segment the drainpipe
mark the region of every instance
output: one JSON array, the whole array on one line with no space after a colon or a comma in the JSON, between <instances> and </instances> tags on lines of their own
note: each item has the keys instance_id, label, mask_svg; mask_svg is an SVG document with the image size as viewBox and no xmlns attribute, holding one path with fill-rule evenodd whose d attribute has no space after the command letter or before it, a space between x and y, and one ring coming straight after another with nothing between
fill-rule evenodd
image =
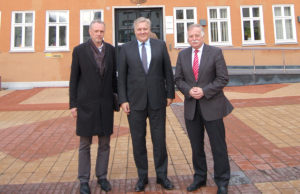
<instances>
[{"instance_id":1,"label":"drainpipe","mask_svg":"<svg viewBox=\"0 0 300 194\"><path fill-rule=\"evenodd\" d=\"M256 73L255 59L255 53L254 49L252 49L252 53L253 67L254 73Z\"/></svg>"},{"instance_id":2,"label":"drainpipe","mask_svg":"<svg viewBox=\"0 0 300 194\"><path fill-rule=\"evenodd\" d=\"M286 72L286 63L285 56L285 52L283 49L282 52L283 64L284 72Z\"/></svg>"}]
</instances>

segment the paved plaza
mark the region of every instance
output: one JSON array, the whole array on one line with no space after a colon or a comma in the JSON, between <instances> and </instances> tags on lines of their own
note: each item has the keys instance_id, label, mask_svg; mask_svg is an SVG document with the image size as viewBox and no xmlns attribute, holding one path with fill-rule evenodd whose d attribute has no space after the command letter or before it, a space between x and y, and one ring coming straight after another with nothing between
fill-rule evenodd
<instances>
[{"instance_id":1,"label":"paved plaza","mask_svg":"<svg viewBox=\"0 0 300 194\"><path fill-rule=\"evenodd\" d=\"M0 90L0 193L6 194L13 193L52 193L79 193L79 183L77 179L78 148L79 140L75 133L75 122L68 109L68 88L36 88L25 90ZM226 87L224 92L236 109L225 120L226 134L231 170L231 179L228 193L268 193L272 194L281 193L300 193L300 83ZM183 95L176 91L176 100L167 110L166 132L167 136L167 147L169 160L168 173L175 186L175 190L167 191L156 183L151 139L148 124L147 141L149 164L149 182L144 193L152 194L161 193L186 193L186 188L193 180L193 171L190 144L186 132L183 116ZM126 115L122 112L115 113L114 130L111 140L111 148L108 178L114 187L110 193L134 193L134 187L137 180L137 173L134 162L131 139ZM218 190L213 180L213 161L207 136L205 136L205 147L209 172L207 186L192 193L214 194ZM91 176L90 185L93 193L103 193L99 186L93 170ZM94 166L98 140L94 138L92 149L92 166Z\"/></svg>"}]
</instances>

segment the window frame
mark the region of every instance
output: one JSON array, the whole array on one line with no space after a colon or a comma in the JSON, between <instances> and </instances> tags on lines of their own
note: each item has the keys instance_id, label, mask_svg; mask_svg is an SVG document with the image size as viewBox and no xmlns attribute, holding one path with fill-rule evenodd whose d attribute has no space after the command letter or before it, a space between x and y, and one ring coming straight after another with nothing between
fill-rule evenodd
<instances>
[{"instance_id":1,"label":"window frame","mask_svg":"<svg viewBox=\"0 0 300 194\"><path fill-rule=\"evenodd\" d=\"M185 48L189 46L188 40L187 29L187 25L185 25L189 22L194 22L194 24L197 24L197 7L175 7L173 8L174 20L174 40L175 48ZM184 23L184 43L177 43L177 23ZM186 19L186 10L189 10L187 9L192 9L194 13L194 19ZM183 10L184 19L176 19L176 11L179 10Z\"/></svg>"},{"instance_id":2,"label":"window frame","mask_svg":"<svg viewBox=\"0 0 300 194\"><path fill-rule=\"evenodd\" d=\"M89 12L94 14L96 12L101 12L101 21L104 21L104 10L102 9L82 9L84 10L80 10L80 43L83 43L83 25L85 25L87 24L83 24L83 15L81 15L85 12ZM90 18L90 22L92 22L92 20L94 19Z\"/></svg>"},{"instance_id":3,"label":"window frame","mask_svg":"<svg viewBox=\"0 0 300 194\"><path fill-rule=\"evenodd\" d=\"M35 11L31 10L27 10L25 11L12 11L11 20L11 29L10 52L34 52L35 50L34 45L35 47ZM32 27L32 46L25 47L25 28L26 27L28 26ZM15 27L21 27L22 29L21 47L15 47ZM15 14L17 14L20 13L22 14L22 23L20 24L16 24L15 21ZM32 13L32 23L30 23L26 24L25 19L25 14L28 13Z\"/></svg>"},{"instance_id":4,"label":"window frame","mask_svg":"<svg viewBox=\"0 0 300 194\"><path fill-rule=\"evenodd\" d=\"M46 10L46 22L45 29L46 27L45 34L45 52L66 51L69 51L69 26L70 22L69 17L69 10ZM48 45L49 41L49 27L51 26L55 26L56 28L56 34L58 34L58 35L55 40L59 42L59 37L58 28L56 27L62 26L66 26L66 45L64 46L50 46ZM64 13L66 14L66 19L67 21L65 23L61 22L55 22L55 24L49 24L49 17L50 13L55 13L57 18L57 14Z\"/></svg>"},{"instance_id":5,"label":"window frame","mask_svg":"<svg viewBox=\"0 0 300 194\"><path fill-rule=\"evenodd\" d=\"M231 17L230 6L208 6L207 8L208 28L208 33L209 43L210 45L219 46L232 46L232 42L231 23ZM221 41L221 33L220 23L226 21L228 24L228 41L224 42ZM212 22L217 22L218 28L218 42L212 42L211 37L211 27L210 23ZM224 8L226 9L228 17L226 19L222 18L219 17L220 11L220 9L224 9ZM210 16L210 10L212 9L216 9L217 11L217 18L215 19L216 18L211 19Z\"/></svg>"},{"instance_id":6,"label":"window frame","mask_svg":"<svg viewBox=\"0 0 300 194\"><path fill-rule=\"evenodd\" d=\"M296 44L297 42L297 36L295 20L294 4L274 4L276 5L272 5L273 18L274 36L275 44ZM278 40L276 37L276 17L280 17L283 22L283 33L284 39L282 40ZM293 31L292 29L294 39L286 39L286 32L285 23L285 19L289 19L287 18L291 19L292 25ZM280 7L283 14L284 12L284 7L290 7L291 11L291 16L275 16L275 7Z\"/></svg>"},{"instance_id":7,"label":"window frame","mask_svg":"<svg viewBox=\"0 0 300 194\"><path fill-rule=\"evenodd\" d=\"M263 10L263 6L261 5L241 5L240 8L241 23L242 39L242 45L264 45L265 43L265 38L264 25ZM261 40L254 40L254 28L253 21L256 21L254 20L259 20L260 22L261 36ZM250 21L251 39L252 40L245 40L244 37L244 21ZM243 8L249 8L249 18L244 19L243 14ZM254 8L258 8L260 16L258 17L253 17L253 13L252 9Z\"/></svg>"}]
</instances>

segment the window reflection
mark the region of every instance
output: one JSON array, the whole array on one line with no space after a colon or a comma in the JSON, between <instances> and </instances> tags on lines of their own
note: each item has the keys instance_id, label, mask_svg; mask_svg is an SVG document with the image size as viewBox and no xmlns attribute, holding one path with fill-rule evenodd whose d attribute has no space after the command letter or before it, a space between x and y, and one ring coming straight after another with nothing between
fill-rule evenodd
<instances>
[{"instance_id":1,"label":"window reflection","mask_svg":"<svg viewBox=\"0 0 300 194\"><path fill-rule=\"evenodd\" d=\"M49 37L48 46L56 46L56 27L54 26L50 26L49 29Z\"/></svg>"},{"instance_id":2,"label":"window reflection","mask_svg":"<svg viewBox=\"0 0 300 194\"><path fill-rule=\"evenodd\" d=\"M15 31L14 42L15 40L14 45L16 47L21 47L22 45L22 27L15 27Z\"/></svg>"},{"instance_id":3,"label":"window reflection","mask_svg":"<svg viewBox=\"0 0 300 194\"><path fill-rule=\"evenodd\" d=\"M16 13L15 16L15 23L22 23L22 13Z\"/></svg>"}]
</instances>

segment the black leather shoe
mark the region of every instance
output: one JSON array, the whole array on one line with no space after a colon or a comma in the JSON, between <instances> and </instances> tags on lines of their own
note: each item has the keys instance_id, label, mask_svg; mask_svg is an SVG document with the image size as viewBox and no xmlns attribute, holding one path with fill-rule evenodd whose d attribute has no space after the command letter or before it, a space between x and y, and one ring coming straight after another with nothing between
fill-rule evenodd
<instances>
[{"instance_id":1,"label":"black leather shoe","mask_svg":"<svg viewBox=\"0 0 300 194\"><path fill-rule=\"evenodd\" d=\"M157 183L162 185L162 187L168 190L170 190L174 189L174 186L171 181L167 178L162 179L158 178L157 179Z\"/></svg>"},{"instance_id":2,"label":"black leather shoe","mask_svg":"<svg viewBox=\"0 0 300 194\"><path fill-rule=\"evenodd\" d=\"M111 185L107 179L98 179L98 183L100 184L101 189L107 192L111 190Z\"/></svg>"},{"instance_id":3,"label":"black leather shoe","mask_svg":"<svg viewBox=\"0 0 300 194\"><path fill-rule=\"evenodd\" d=\"M82 183L80 183L80 194L90 194L91 193L90 190L89 184L86 182Z\"/></svg>"},{"instance_id":4,"label":"black leather shoe","mask_svg":"<svg viewBox=\"0 0 300 194\"><path fill-rule=\"evenodd\" d=\"M203 186L206 186L206 181L198 182L199 181L194 181L192 184L187 187L187 191L192 192L190 191L194 191Z\"/></svg>"},{"instance_id":5,"label":"black leather shoe","mask_svg":"<svg viewBox=\"0 0 300 194\"><path fill-rule=\"evenodd\" d=\"M218 186L217 194L228 194L228 187L226 186Z\"/></svg>"},{"instance_id":6,"label":"black leather shoe","mask_svg":"<svg viewBox=\"0 0 300 194\"><path fill-rule=\"evenodd\" d=\"M135 190L136 192L140 192L145 190L145 187L148 183L148 179L147 178L143 179L139 178L138 181L135 186Z\"/></svg>"}]
</instances>

